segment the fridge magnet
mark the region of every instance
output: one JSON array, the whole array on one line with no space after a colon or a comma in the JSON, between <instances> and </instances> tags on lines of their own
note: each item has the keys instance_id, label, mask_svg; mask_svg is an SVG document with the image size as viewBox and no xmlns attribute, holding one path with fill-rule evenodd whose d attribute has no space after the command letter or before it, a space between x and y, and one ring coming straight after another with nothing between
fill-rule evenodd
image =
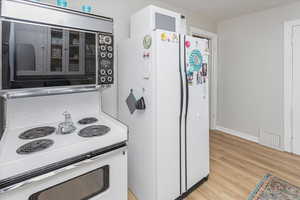
<instances>
[{"instance_id":1,"label":"fridge magnet","mask_svg":"<svg viewBox=\"0 0 300 200\"><path fill-rule=\"evenodd\" d=\"M199 85L200 84L201 86L202 82L202 73L203 72L199 71L197 73L197 84Z\"/></svg>"},{"instance_id":2,"label":"fridge magnet","mask_svg":"<svg viewBox=\"0 0 300 200\"><path fill-rule=\"evenodd\" d=\"M186 48L189 48L191 46L191 42L190 41L186 41L185 44Z\"/></svg>"},{"instance_id":3,"label":"fridge magnet","mask_svg":"<svg viewBox=\"0 0 300 200\"><path fill-rule=\"evenodd\" d=\"M144 49L149 49L151 47L152 43L152 37L150 35L146 35L143 40L143 45Z\"/></svg>"},{"instance_id":4,"label":"fridge magnet","mask_svg":"<svg viewBox=\"0 0 300 200\"><path fill-rule=\"evenodd\" d=\"M193 50L190 55L189 58L189 63L190 65L193 69L193 71L197 72L201 69L203 60L203 58L200 51L198 50Z\"/></svg>"},{"instance_id":5,"label":"fridge magnet","mask_svg":"<svg viewBox=\"0 0 300 200\"><path fill-rule=\"evenodd\" d=\"M204 52L204 55L209 56L210 55L210 51L209 48L206 48Z\"/></svg>"},{"instance_id":6,"label":"fridge magnet","mask_svg":"<svg viewBox=\"0 0 300 200\"><path fill-rule=\"evenodd\" d=\"M202 70L201 68L202 74L202 76L206 77L207 75L208 66L207 63L203 63L202 66Z\"/></svg>"},{"instance_id":7,"label":"fridge magnet","mask_svg":"<svg viewBox=\"0 0 300 200\"><path fill-rule=\"evenodd\" d=\"M189 71L187 75L188 85L191 85L189 86L193 85L193 74L194 76L193 72Z\"/></svg>"},{"instance_id":8,"label":"fridge magnet","mask_svg":"<svg viewBox=\"0 0 300 200\"><path fill-rule=\"evenodd\" d=\"M174 42L178 42L178 37L176 33L173 33L172 36L172 41Z\"/></svg>"},{"instance_id":9,"label":"fridge magnet","mask_svg":"<svg viewBox=\"0 0 300 200\"><path fill-rule=\"evenodd\" d=\"M162 33L161 36L161 40L164 41L168 40L168 37L166 33Z\"/></svg>"}]
</instances>

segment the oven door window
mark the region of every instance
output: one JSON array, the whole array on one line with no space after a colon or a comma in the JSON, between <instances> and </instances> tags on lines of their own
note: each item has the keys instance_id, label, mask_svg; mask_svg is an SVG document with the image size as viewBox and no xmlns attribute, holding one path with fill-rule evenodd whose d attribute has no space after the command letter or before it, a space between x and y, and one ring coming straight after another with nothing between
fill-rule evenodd
<instances>
[{"instance_id":1,"label":"oven door window","mask_svg":"<svg viewBox=\"0 0 300 200\"><path fill-rule=\"evenodd\" d=\"M96 33L59 28L35 24L28 24L21 22L2 21L2 83L2 89L26 88L56 86L91 84L96 84Z\"/></svg>"},{"instance_id":2,"label":"oven door window","mask_svg":"<svg viewBox=\"0 0 300 200\"><path fill-rule=\"evenodd\" d=\"M30 196L29 200L81 200L85 200L89 199L106 191L109 187L109 166L105 166L95 170L67 181L57 185L53 186L42 191L36 193Z\"/></svg>"}]
</instances>

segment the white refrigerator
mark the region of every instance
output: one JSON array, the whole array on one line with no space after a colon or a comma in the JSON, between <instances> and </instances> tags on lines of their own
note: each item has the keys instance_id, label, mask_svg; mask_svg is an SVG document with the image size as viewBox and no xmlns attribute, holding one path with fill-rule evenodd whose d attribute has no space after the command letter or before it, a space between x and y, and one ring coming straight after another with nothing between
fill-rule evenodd
<instances>
[{"instance_id":1,"label":"white refrigerator","mask_svg":"<svg viewBox=\"0 0 300 200\"><path fill-rule=\"evenodd\" d=\"M139 200L167 200L182 199L207 179L209 174L209 82L208 78L209 46L208 40L160 30L156 30L143 37L130 39L119 44L118 55L118 118L129 126L129 161L129 187Z\"/></svg>"}]
</instances>

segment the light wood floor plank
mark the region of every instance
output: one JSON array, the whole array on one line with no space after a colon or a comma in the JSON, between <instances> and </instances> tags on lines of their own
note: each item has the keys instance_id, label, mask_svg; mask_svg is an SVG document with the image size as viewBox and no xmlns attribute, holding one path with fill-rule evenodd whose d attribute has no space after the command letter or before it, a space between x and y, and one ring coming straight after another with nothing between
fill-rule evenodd
<instances>
[{"instance_id":1,"label":"light wood floor plank","mask_svg":"<svg viewBox=\"0 0 300 200\"><path fill-rule=\"evenodd\" d=\"M270 173L283 179L295 185L300 186L300 157L292 154L275 150L255 143L217 131L211 131L210 136L210 162L211 172L208 181L202 185L186 198L188 200L246 200L248 195L255 187L258 182L262 179L265 174ZM130 191L129 193L129 200L138 200Z\"/></svg>"}]
</instances>

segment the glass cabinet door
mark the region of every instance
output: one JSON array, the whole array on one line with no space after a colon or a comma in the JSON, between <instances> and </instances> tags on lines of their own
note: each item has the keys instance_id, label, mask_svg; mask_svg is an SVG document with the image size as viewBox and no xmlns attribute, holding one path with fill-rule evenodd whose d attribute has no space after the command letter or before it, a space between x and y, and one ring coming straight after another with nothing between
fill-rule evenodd
<instances>
[{"instance_id":1,"label":"glass cabinet door","mask_svg":"<svg viewBox=\"0 0 300 200\"><path fill-rule=\"evenodd\" d=\"M79 72L80 64L80 33L78 32L73 31L69 31L69 38L68 45L69 49L68 56L68 71L71 72Z\"/></svg>"},{"instance_id":2,"label":"glass cabinet door","mask_svg":"<svg viewBox=\"0 0 300 200\"><path fill-rule=\"evenodd\" d=\"M67 40L68 44L67 45L67 49L68 53L66 66L67 68L67 72L68 74L77 73L82 73L84 72L83 59L83 55L84 41L83 34L85 33L81 33L76 31L67 31Z\"/></svg>"},{"instance_id":3,"label":"glass cabinet door","mask_svg":"<svg viewBox=\"0 0 300 200\"><path fill-rule=\"evenodd\" d=\"M64 44L64 33L62 29L57 29L51 28L50 31L50 72L63 72L64 58L64 54L65 49Z\"/></svg>"},{"instance_id":4,"label":"glass cabinet door","mask_svg":"<svg viewBox=\"0 0 300 200\"><path fill-rule=\"evenodd\" d=\"M96 71L96 42L95 35L91 33L85 33L85 39L84 37L85 45L85 50L84 55L85 60L84 61L85 69L87 74L94 74Z\"/></svg>"}]
</instances>

